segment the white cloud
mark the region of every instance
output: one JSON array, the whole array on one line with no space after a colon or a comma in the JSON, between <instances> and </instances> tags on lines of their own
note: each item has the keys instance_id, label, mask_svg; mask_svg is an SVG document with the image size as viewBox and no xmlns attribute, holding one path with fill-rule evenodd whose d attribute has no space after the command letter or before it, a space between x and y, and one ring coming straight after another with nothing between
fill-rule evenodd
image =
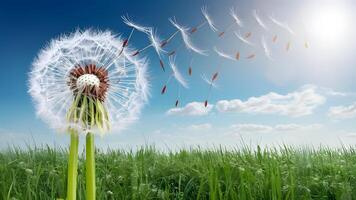
<instances>
[{"instance_id":1,"label":"white cloud","mask_svg":"<svg viewBox=\"0 0 356 200\"><path fill-rule=\"evenodd\" d=\"M312 114L315 108L325 103L326 98L318 92L317 93L318 88L313 85L305 85L298 90L284 95L279 94L272 92L262 96L258 97L252 97L245 101L239 99L229 100L222 100L217 102L216 107L219 112L252 113L272 114L276 114L288 116L298 117Z\"/></svg>"},{"instance_id":2,"label":"white cloud","mask_svg":"<svg viewBox=\"0 0 356 200\"><path fill-rule=\"evenodd\" d=\"M356 131L355 133L353 132L352 133L348 133L347 132L346 137L356 138Z\"/></svg>"},{"instance_id":3,"label":"white cloud","mask_svg":"<svg viewBox=\"0 0 356 200\"><path fill-rule=\"evenodd\" d=\"M352 95L351 93L348 93L336 91L330 88L328 88L322 87L321 89L323 93L324 93L329 96L339 96L344 97Z\"/></svg>"},{"instance_id":4,"label":"white cloud","mask_svg":"<svg viewBox=\"0 0 356 200\"><path fill-rule=\"evenodd\" d=\"M193 131L204 131L212 129L212 125L208 123L204 123L202 124L194 124L187 127L188 130Z\"/></svg>"},{"instance_id":5,"label":"white cloud","mask_svg":"<svg viewBox=\"0 0 356 200\"><path fill-rule=\"evenodd\" d=\"M299 124L280 124L273 126L258 124L236 124L231 126L231 130L239 133L243 132L244 133L254 133L259 132L257 133L266 132L264 133L271 132L288 132L299 131L316 130L322 128L322 125L318 124L303 125Z\"/></svg>"},{"instance_id":6,"label":"white cloud","mask_svg":"<svg viewBox=\"0 0 356 200\"><path fill-rule=\"evenodd\" d=\"M207 115L212 109L213 107L214 106L209 104L207 107L205 107L203 102L192 102L187 104L183 107L179 108L173 108L167 111L166 114L171 115L192 116L200 116Z\"/></svg>"},{"instance_id":7,"label":"white cloud","mask_svg":"<svg viewBox=\"0 0 356 200\"><path fill-rule=\"evenodd\" d=\"M328 116L330 117L339 119L352 118L356 117L356 103L355 101L352 105L346 106L340 106L332 107L329 109Z\"/></svg>"},{"instance_id":8,"label":"white cloud","mask_svg":"<svg viewBox=\"0 0 356 200\"><path fill-rule=\"evenodd\" d=\"M236 124L231 126L231 129L238 132L268 132L272 130L273 128L270 126L263 125L257 124Z\"/></svg>"}]
</instances>

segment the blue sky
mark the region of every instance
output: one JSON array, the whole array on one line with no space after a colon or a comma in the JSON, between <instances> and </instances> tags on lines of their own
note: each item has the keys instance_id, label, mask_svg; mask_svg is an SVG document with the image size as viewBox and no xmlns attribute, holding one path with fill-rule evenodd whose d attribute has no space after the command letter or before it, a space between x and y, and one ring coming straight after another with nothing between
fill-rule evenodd
<instances>
[{"instance_id":1,"label":"blue sky","mask_svg":"<svg viewBox=\"0 0 356 200\"><path fill-rule=\"evenodd\" d=\"M30 96L27 92L28 73L32 62L39 51L52 39L79 29L91 28L104 30L108 29L125 37L132 31L122 22L121 16L128 14L135 22L156 28L161 38L166 38L176 30L167 20L174 16L179 23L192 28L204 20L200 10L205 4L220 33L233 22L228 9L235 7L245 27L233 26L221 39L205 25L191 38L196 46L208 50L209 56L200 56L181 47L176 56L177 65L189 83L189 90L181 89L181 107L172 110L177 94L177 84L172 81L165 96L160 95L161 88L169 75L160 70L159 63L153 50L147 51L146 56L150 61L151 98L141 114L141 118L127 130L96 139L102 147L134 147L138 145L153 144L163 148L173 148L192 145L211 146L217 145L238 146L244 141L252 144L273 145L284 143L294 145L302 145L306 144L338 146L342 143L355 144L356 128L354 124L356 117L356 90L354 78L356 74L356 59L352 54L356 49L353 24L356 17L352 12L356 8L356 4L351 1L320 1L281 1L277 0L233 1L196 0L197 1L146 1L79 1L75 2L69 1L4 1L0 7L0 59L2 63L0 77L0 88L2 92L0 103L0 146L46 143L60 145L67 144L68 136L49 129L46 124L36 117L34 107ZM211 107L206 109L201 106L208 93L208 86L201 78L202 73L210 77L219 66L221 70L216 89L213 89L210 100ZM256 45L250 46L242 43L233 35L233 31L252 32L251 41ZM213 50L214 46L233 56L237 51L242 52L240 61L229 60L218 56ZM296 35L291 35L285 30L273 24L268 17L272 14L292 28ZM148 42L147 37L138 33L134 33L131 45L138 48L145 46ZM260 43L262 34L266 39L274 60L267 59ZM255 8L267 26L267 31L258 25L251 14ZM178 36L166 50L171 50L183 42ZM192 60L193 76L187 77L187 68ZM291 51L285 52L285 44L291 40ZM250 60L244 58L254 52L257 58ZM270 41L275 34L279 36L275 44ZM306 40L309 44L309 48L303 48Z\"/></svg>"}]
</instances>

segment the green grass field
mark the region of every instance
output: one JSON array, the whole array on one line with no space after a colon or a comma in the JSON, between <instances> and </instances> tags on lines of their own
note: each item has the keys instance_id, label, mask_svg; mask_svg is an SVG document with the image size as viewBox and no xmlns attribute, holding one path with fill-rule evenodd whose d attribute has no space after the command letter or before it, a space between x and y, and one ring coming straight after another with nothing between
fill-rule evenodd
<instances>
[{"instance_id":1,"label":"green grass field","mask_svg":"<svg viewBox=\"0 0 356 200\"><path fill-rule=\"evenodd\" d=\"M322 148L317 150L289 148L285 147L281 150L270 149L253 151L247 149L239 151L207 150L194 149L189 151L184 150L174 153L167 153L159 152L152 148L144 148L135 152L120 151L98 152L96 156L97 182L97 199L237 199L356 199L356 150L351 148L340 150L335 150ZM37 148L26 150L9 150L0 152L0 199L49 199L64 198L66 193L67 152L63 150L56 150L49 148ZM83 159L80 159L78 190L78 199L85 199L85 170Z\"/></svg>"}]
</instances>

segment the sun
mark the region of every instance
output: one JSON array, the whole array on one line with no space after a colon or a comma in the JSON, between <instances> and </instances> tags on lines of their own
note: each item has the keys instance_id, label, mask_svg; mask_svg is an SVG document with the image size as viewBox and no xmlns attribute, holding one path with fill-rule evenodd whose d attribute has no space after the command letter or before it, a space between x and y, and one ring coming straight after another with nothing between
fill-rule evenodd
<instances>
[{"instance_id":1,"label":"sun","mask_svg":"<svg viewBox=\"0 0 356 200\"><path fill-rule=\"evenodd\" d=\"M347 41L347 35L349 34L351 25L351 18L349 14L348 8L344 5L338 4L337 5L333 4L327 5L319 4L312 8L307 16L305 21L306 31L308 35L313 41L317 42L320 46L327 47L335 47Z\"/></svg>"}]
</instances>

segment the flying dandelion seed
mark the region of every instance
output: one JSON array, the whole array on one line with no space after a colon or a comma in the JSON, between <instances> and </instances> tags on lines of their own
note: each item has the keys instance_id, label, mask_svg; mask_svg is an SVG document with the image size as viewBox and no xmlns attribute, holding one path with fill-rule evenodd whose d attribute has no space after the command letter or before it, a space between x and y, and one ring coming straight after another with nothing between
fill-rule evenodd
<instances>
[{"instance_id":1,"label":"flying dandelion seed","mask_svg":"<svg viewBox=\"0 0 356 200\"><path fill-rule=\"evenodd\" d=\"M204 17L210 28L213 32L217 32L218 30L215 25L215 24L212 19L208 13L207 8L207 6L203 6L201 9L201 11Z\"/></svg>"},{"instance_id":2,"label":"flying dandelion seed","mask_svg":"<svg viewBox=\"0 0 356 200\"><path fill-rule=\"evenodd\" d=\"M240 19L236 13L236 12L235 8L231 8L230 10L230 14L232 18L233 17L235 23L241 28L243 27L243 23Z\"/></svg>"},{"instance_id":3,"label":"flying dandelion seed","mask_svg":"<svg viewBox=\"0 0 356 200\"><path fill-rule=\"evenodd\" d=\"M285 50L288 52L290 50L291 46L291 41L288 41L285 47Z\"/></svg>"},{"instance_id":4,"label":"flying dandelion seed","mask_svg":"<svg viewBox=\"0 0 356 200\"><path fill-rule=\"evenodd\" d=\"M200 49L193 44L190 39L188 31L189 29L178 24L175 18L171 19L169 19L169 20L174 27L179 31L182 37L184 43L187 49L193 50L192 51L202 55L207 55L205 51Z\"/></svg>"},{"instance_id":5,"label":"flying dandelion seed","mask_svg":"<svg viewBox=\"0 0 356 200\"><path fill-rule=\"evenodd\" d=\"M162 95L166 93L167 87L167 86L173 78L180 84L178 86L177 99L175 103L175 107L177 107L179 103L180 95L180 86L183 86L184 88L188 88L188 84L187 82L179 71L175 63L175 58L176 57L172 56L170 57L169 58L169 65L171 68L172 72L170 76L168 78L166 82L163 87L162 86L161 93Z\"/></svg>"},{"instance_id":6,"label":"flying dandelion seed","mask_svg":"<svg viewBox=\"0 0 356 200\"><path fill-rule=\"evenodd\" d=\"M172 74L171 76L181 85L186 88L188 88L188 84L187 82L179 71L175 63L175 57L173 56L171 57L169 57L169 66L170 66L172 70Z\"/></svg>"},{"instance_id":7,"label":"flying dandelion seed","mask_svg":"<svg viewBox=\"0 0 356 200\"><path fill-rule=\"evenodd\" d=\"M278 38L277 34L276 36L275 34L272 39L273 43L277 43L276 42Z\"/></svg>"},{"instance_id":8,"label":"flying dandelion seed","mask_svg":"<svg viewBox=\"0 0 356 200\"><path fill-rule=\"evenodd\" d=\"M252 59L256 57L256 55L255 54L251 54L247 56L246 59Z\"/></svg>"},{"instance_id":9,"label":"flying dandelion seed","mask_svg":"<svg viewBox=\"0 0 356 200\"><path fill-rule=\"evenodd\" d=\"M242 36L240 32L239 33L235 32L234 31L235 36L241 41L246 44L251 45L249 46L253 46L255 45L246 39L244 38L247 38L251 36L253 34L250 32L245 35L245 37Z\"/></svg>"},{"instance_id":10,"label":"flying dandelion seed","mask_svg":"<svg viewBox=\"0 0 356 200\"><path fill-rule=\"evenodd\" d=\"M287 23L283 22L282 22L278 20L272 15L268 17L270 18L269 19L275 24L288 32L292 35L295 35L295 33L290 27Z\"/></svg>"},{"instance_id":11,"label":"flying dandelion seed","mask_svg":"<svg viewBox=\"0 0 356 200\"><path fill-rule=\"evenodd\" d=\"M210 84L213 88L217 88L217 84L212 81L211 80L207 78L205 74L202 74L201 76L202 80L210 86Z\"/></svg>"},{"instance_id":12,"label":"flying dandelion seed","mask_svg":"<svg viewBox=\"0 0 356 200\"><path fill-rule=\"evenodd\" d=\"M273 60L270 49L269 48L267 45L267 43L264 36L262 36L261 39L261 44L263 49L266 56L269 60Z\"/></svg>"},{"instance_id":13,"label":"flying dandelion seed","mask_svg":"<svg viewBox=\"0 0 356 200\"><path fill-rule=\"evenodd\" d=\"M235 56L236 60L239 60L240 58L240 52L238 51Z\"/></svg>"},{"instance_id":14,"label":"flying dandelion seed","mask_svg":"<svg viewBox=\"0 0 356 200\"><path fill-rule=\"evenodd\" d=\"M235 26L233 25L239 25L237 26L242 27L243 25L241 21L237 15L235 10L233 9L235 8L231 8L230 10L230 14L234 21L229 25L228 25L226 29L225 27L225 30L219 33L218 36L218 37L222 38L221 37L232 28Z\"/></svg>"},{"instance_id":15,"label":"flying dandelion seed","mask_svg":"<svg viewBox=\"0 0 356 200\"><path fill-rule=\"evenodd\" d=\"M232 60L236 60L233 56L229 55L224 52L223 52L218 49L216 48L218 47L215 47L213 48L217 55L224 58Z\"/></svg>"},{"instance_id":16,"label":"flying dandelion seed","mask_svg":"<svg viewBox=\"0 0 356 200\"><path fill-rule=\"evenodd\" d=\"M122 16L123 21L127 26L132 27L132 30L128 39L124 41L126 42L127 44L132 35L134 30L136 30L143 33L147 35L150 42L150 44L143 48L139 50L133 51L135 52L131 55L134 56L135 56L147 49L151 47L153 47L159 59L162 70L165 71L164 64L162 60L161 53L165 53L165 51L161 48L165 45L161 45L166 41L163 41L158 37L155 29L151 27L146 27L138 24L134 22L127 16Z\"/></svg>"},{"instance_id":17,"label":"flying dandelion seed","mask_svg":"<svg viewBox=\"0 0 356 200\"><path fill-rule=\"evenodd\" d=\"M263 28L264 30L268 30L267 26L265 24L260 17L257 12L257 10L253 10L253 16L259 26Z\"/></svg>"},{"instance_id":18,"label":"flying dandelion seed","mask_svg":"<svg viewBox=\"0 0 356 200\"><path fill-rule=\"evenodd\" d=\"M191 76L192 76L192 69L193 59L191 59L188 69L188 75Z\"/></svg>"},{"instance_id":19,"label":"flying dandelion seed","mask_svg":"<svg viewBox=\"0 0 356 200\"><path fill-rule=\"evenodd\" d=\"M217 72L215 72L212 76L211 80L208 80L205 76L205 75L202 77L205 82L209 84L209 88L207 97L205 101L204 102L204 106L207 107L208 105L208 104L211 94L213 87L216 88L215 81L217 80L219 73L220 65L217 70Z\"/></svg>"},{"instance_id":20,"label":"flying dandelion seed","mask_svg":"<svg viewBox=\"0 0 356 200\"><path fill-rule=\"evenodd\" d=\"M244 37L247 38L251 37L252 36L252 32L247 32Z\"/></svg>"},{"instance_id":21,"label":"flying dandelion seed","mask_svg":"<svg viewBox=\"0 0 356 200\"><path fill-rule=\"evenodd\" d=\"M129 40L122 40L108 31L103 32L87 30L82 32L78 31L51 41L48 47L43 49L33 63L33 67L29 75L29 91L35 103L38 116L46 122L52 129L63 131L68 130L71 134L71 139L68 172L68 188L67 199L76 199L76 183L78 156L78 134L82 133L87 135L86 156L87 190L87 199L95 199L95 176L94 153L93 133L99 133L103 134L110 130L118 132L137 119L139 114L149 95L145 60L132 57L134 51L126 47Z\"/></svg>"}]
</instances>

